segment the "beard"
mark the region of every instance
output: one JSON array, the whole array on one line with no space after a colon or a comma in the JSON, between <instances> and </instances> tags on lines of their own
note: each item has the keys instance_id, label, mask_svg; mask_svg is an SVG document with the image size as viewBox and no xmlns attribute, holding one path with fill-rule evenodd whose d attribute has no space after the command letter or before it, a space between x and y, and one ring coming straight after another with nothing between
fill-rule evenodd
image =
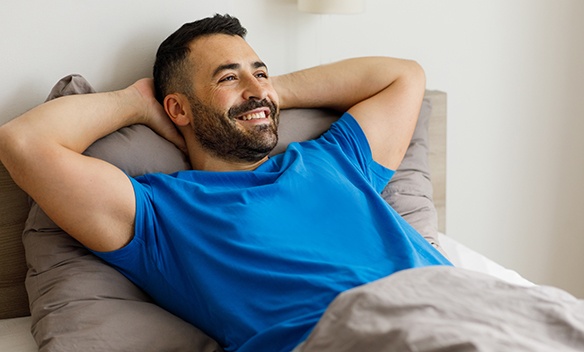
<instances>
[{"instance_id":1,"label":"beard","mask_svg":"<svg viewBox=\"0 0 584 352\"><path fill-rule=\"evenodd\" d=\"M225 114L204 104L192 95L188 97L193 117L193 131L203 148L215 156L227 161L236 161L257 162L264 158L271 152L278 142L277 128L279 120L279 110L276 104L266 99L260 100L250 100L231 108ZM247 126L240 125L236 117L244 113L261 107L266 107L270 109L269 123Z\"/></svg>"}]
</instances>

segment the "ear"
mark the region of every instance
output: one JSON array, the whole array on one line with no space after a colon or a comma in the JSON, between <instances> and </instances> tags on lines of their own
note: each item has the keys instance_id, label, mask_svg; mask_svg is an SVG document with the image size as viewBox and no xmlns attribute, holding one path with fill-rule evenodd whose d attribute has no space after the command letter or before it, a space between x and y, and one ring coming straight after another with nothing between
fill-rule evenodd
<instances>
[{"instance_id":1,"label":"ear","mask_svg":"<svg viewBox=\"0 0 584 352\"><path fill-rule=\"evenodd\" d=\"M187 126L190 122L189 114L190 110L190 106L187 98L184 95L177 93L166 95L163 104L164 108L166 112L173 122L178 126Z\"/></svg>"}]
</instances>

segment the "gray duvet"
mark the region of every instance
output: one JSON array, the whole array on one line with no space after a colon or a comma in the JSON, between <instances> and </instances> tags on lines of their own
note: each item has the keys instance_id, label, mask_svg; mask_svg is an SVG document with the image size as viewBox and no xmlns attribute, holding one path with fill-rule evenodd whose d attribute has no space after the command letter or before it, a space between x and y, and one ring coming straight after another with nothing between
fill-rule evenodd
<instances>
[{"instance_id":1,"label":"gray duvet","mask_svg":"<svg viewBox=\"0 0 584 352\"><path fill-rule=\"evenodd\" d=\"M306 352L443 351L554 351L584 351L584 302L559 289L539 286L529 287L516 286L487 275L451 267L429 267L402 271L380 280L348 291L338 296L325 313L307 340L294 351Z\"/></svg>"}]
</instances>

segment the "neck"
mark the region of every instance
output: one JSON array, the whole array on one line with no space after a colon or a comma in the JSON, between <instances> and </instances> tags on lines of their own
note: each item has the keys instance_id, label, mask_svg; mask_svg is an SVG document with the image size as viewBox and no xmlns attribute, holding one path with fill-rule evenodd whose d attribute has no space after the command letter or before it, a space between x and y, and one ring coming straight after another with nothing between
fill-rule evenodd
<instances>
[{"instance_id":1,"label":"neck","mask_svg":"<svg viewBox=\"0 0 584 352\"><path fill-rule=\"evenodd\" d=\"M195 153L189 152L192 169L206 171L219 171L223 172L230 171L250 171L254 170L269 159L267 156L257 162L231 161L224 160L204 152L199 151Z\"/></svg>"},{"instance_id":2,"label":"neck","mask_svg":"<svg viewBox=\"0 0 584 352\"><path fill-rule=\"evenodd\" d=\"M189 158L192 169L206 171L253 171L263 163L268 160L268 156L265 157L258 161L252 162L241 160L229 160L216 156L213 152L206 149L194 138L186 138Z\"/></svg>"},{"instance_id":3,"label":"neck","mask_svg":"<svg viewBox=\"0 0 584 352\"><path fill-rule=\"evenodd\" d=\"M260 160L252 162L243 160L232 160L219 157L209 150L203 147L193 134L191 127L180 129L187 145L188 154L192 169L204 171L219 171L223 172L228 171L252 171L268 160L268 156L266 156Z\"/></svg>"}]
</instances>

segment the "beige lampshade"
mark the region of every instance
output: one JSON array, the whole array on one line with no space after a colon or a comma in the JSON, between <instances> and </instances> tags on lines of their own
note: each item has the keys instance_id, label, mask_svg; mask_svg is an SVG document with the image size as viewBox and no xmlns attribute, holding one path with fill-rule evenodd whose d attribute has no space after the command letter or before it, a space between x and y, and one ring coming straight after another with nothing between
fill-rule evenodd
<instances>
[{"instance_id":1,"label":"beige lampshade","mask_svg":"<svg viewBox=\"0 0 584 352\"><path fill-rule=\"evenodd\" d=\"M298 8L300 11L313 13L326 14L354 14L363 12L365 8L365 0L298 0Z\"/></svg>"}]
</instances>

